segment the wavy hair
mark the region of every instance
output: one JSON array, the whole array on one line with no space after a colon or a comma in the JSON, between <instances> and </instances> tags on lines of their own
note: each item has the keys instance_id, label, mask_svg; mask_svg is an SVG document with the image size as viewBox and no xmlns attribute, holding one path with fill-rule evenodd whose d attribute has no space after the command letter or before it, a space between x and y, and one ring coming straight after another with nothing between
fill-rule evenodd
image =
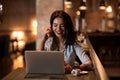
<instances>
[{"instance_id":1,"label":"wavy hair","mask_svg":"<svg viewBox=\"0 0 120 80\"><path fill-rule=\"evenodd\" d=\"M51 28L52 32L53 40L54 38L55 40L56 36L53 31L52 28L53 23L54 19L58 17L63 19L65 28L65 33L63 37L64 37L66 47L68 45L73 45L76 41L76 33L75 33L73 24L71 18L67 13L62 10L57 10L55 11L51 14L50 21Z\"/></svg>"}]
</instances>

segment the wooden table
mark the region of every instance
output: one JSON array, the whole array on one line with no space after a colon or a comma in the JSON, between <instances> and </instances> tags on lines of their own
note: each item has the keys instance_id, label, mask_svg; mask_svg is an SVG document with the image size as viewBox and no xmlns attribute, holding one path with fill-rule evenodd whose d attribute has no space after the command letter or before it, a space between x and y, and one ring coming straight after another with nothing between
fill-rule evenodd
<instances>
[{"instance_id":1,"label":"wooden table","mask_svg":"<svg viewBox=\"0 0 120 80\"><path fill-rule=\"evenodd\" d=\"M3 78L2 80L53 80L51 79L47 79L33 78L24 78L26 74L25 69L21 68L17 68L17 69L13 71ZM81 75L76 77L77 76L72 76L71 74L67 74L64 76L66 76L68 80L96 80L95 74L94 71L89 71L88 74ZM59 80L61 79L56 79ZM54 80L55 80L55 79L54 78ZM63 79L62 78L62 80L63 80Z\"/></svg>"}]
</instances>

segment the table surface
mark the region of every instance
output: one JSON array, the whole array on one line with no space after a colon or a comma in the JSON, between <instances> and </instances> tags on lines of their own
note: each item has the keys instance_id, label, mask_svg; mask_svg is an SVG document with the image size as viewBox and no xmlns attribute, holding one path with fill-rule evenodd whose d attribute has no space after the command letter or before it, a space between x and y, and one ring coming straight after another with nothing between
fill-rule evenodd
<instances>
[{"instance_id":1,"label":"table surface","mask_svg":"<svg viewBox=\"0 0 120 80\"><path fill-rule=\"evenodd\" d=\"M16 70L13 71L3 78L2 80L52 80L52 79L40 79L40 78L25 78L26 73L24 68L17 68ZM66 74L65 76L67 77L67 80L96 80L95 74L94 71L88 71L88 74L82 74L80 76L74 76L70 74ZM57 80L61 80L61 79L57 79ZM55 80L55 79L54 79ZM63 79L62 80L63 80Z\"/></svg>"}]
</instances>

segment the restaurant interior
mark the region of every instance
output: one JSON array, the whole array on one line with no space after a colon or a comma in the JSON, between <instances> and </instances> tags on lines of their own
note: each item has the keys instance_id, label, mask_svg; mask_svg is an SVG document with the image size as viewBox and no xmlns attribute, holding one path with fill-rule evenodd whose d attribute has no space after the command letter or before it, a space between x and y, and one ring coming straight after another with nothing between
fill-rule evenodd
<instances>
[{"instance_id":1,"label":"restaurant interior","mask_svg":"<svg viewBox=\"0 0 120 80\"><path fill-rule=\"evenodd\" d=\"M110 80L120 80L120 0L51 0L51 4L48 0L16 0L0 0L0 80L14 70L20 67L21 68L25 68L24 58L24 54L25 50L35 50L39 49L39 40L42 35L44 29L49 26L49 17L47 16L50 16L49 10L51 11L55 10L53 5L58 6L58 7L60 6L54 4L59 4L63 10L69 14L70 15L74 25L75 30L78 36L78 38L82 35L85 39L87 35L87 37L91 44L93 48L104 68ZM43 6L44 4L44 7L40 7Z\"/></svg>"}]
</instances>

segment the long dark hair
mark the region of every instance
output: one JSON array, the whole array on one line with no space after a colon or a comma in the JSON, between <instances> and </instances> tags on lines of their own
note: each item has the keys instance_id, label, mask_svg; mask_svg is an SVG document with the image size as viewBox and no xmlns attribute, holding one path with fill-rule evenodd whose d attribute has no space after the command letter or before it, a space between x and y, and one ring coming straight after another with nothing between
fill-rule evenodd
<instances>
[{"instance_id":1,"label":"long dark hair","mask_svg":"<svg viewBox=\"0 0 120 80\"><path fill-rule=\"evenodd\" d=\"M56 10L58 11L54 11L51 16L50 19L50 23L53 37L54 39L56 37L52 29L53 22L55 18L59 17L63 19L65 26L65 33L63 37L64 37L66 47L68 45L73 45L76 41L76 33L75 33L73 24L71 18L67 13L62 10Z\"/></svg>"}]
</instances>

